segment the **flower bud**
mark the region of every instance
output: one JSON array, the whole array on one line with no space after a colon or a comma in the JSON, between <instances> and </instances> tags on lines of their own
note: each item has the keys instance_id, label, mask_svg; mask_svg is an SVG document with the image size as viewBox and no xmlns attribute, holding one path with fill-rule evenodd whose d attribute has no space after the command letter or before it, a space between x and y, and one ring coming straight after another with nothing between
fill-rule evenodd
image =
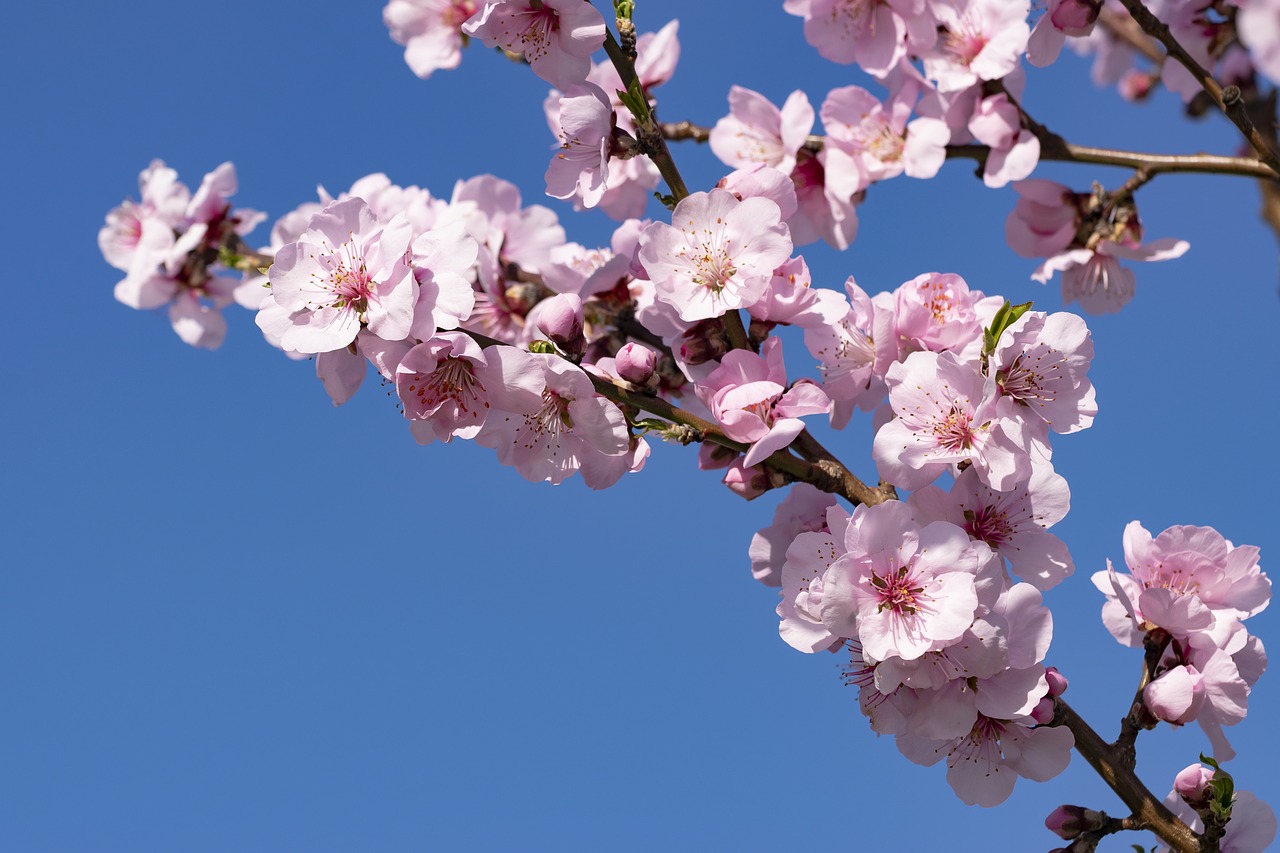
<instances>
[{"instance_id":1,"label":"flower bud","mask_svg":"<svg viewBox=\"0 0 1280 853\"><path fill-rule=\"evenodd\" d=\"M585 347L583 332L584 325L582 301L580 297L574 294L559 294L539 304L537 315L537 328L568 354L580 354Z\"/></svg>"},{"instance_id":2,"label":"flower bud","mask_svg":"<svg viewBox=\"0 0 1280 853\"><path fill-rule=\"evenodd\" d=\"M1119 80L1118 89L1122 97L1131 101L1142 101L1150 96L1158 78L1147 72L1131 69Z\"/></svg>"},{"instance_id":3,"label":"flower bud","mask_svg":"<svg viewBox=\"0 0 1280 853\"><path fill-rule=\"evenodd\" d=\"M782 476L761 465L747 467L742 464L742 459L738 458L731 463L723 479L724 484L732 491L748 500L752 500L769 490L783 485Z\"/></svg>"},{"instance_id":4,"label":"flower bud","mask_svg":"<svg viewBox=\"0 0 1280 853\"><path fill-rule=\"evenodd\" d=\"M657 356L654 351L638 343L628 342L615 354L615 367L619 376L630 383L640 386L646 386L653 376L657 361Z\"/></svg>"},{"instance_id":5,"label":"flower bud","mask_svg":"<svg viewBox=\"0 0 1280 853\"><path fill-rule=\"evenodd\" d=\"M1174 791L1185 801L1195 809L1202 808L1208 804L1211 794L1209 784L1214 778L1215 770L1198 763L1187 767L1176 775L1173 787Z\"/></svg>"},{"instance_id":6,"label":"flower bud","mask_svg":"<svg viewBox=\"0 0 1280 853\"><path fill-rule=\"evenodd\" d=\"M1101 829L1108 823L1109 819L1105 813L1075 805L1063 805L1056 808L1045 820L1046 827L1060 837L1068 840L1076 838L1085 832ZM1073 844L1068 850L1075 849Z\"/></svg>"},{"instance_id":7,"label":"flower bud","mask_svg":"<svg viewBox=\"0 0 1280 853\"><path fill-rule=\"evenodd\" d=\"M1051 666L1046 668L1045 676L1048 684L1049 696L1054 697L1062 695L1068 687L1068 679L1059 672L1056 667Z\"/></svg>"},{"instance_id":8,"label":"flower bud","mask_svg":"<svg viewBox=\"0 0 1280 853\"><path fill-rule=\"evenodd\" d=\"M1048 724L1053 720L1055 713L1053 698L1043 697L1037 704L1032 711L1030 715L1038 724Z\"/></svg>"},{"instance_id":9,"label":"flower bud","mask_svg":"<svg viewBox=\"0 0 1280 853\"><path fill-rule=\"evenodd\" d=\"M1050 18L1054 27L1069 36L1080 37L1089 35L1100 13L1103 0L1061 0L1050 12Z\"/></svg>"},{"instance_id":10,"label":"flower bud","mask_svg":"<svg viewBox=\"0 0 1280 853\"><path fill-rule=\"evenodd\" d=\"M1071 805L1061 805L1053 810L1045 820L1046 828L1061 838L1069 840L1076 838L1083 831L1082 820L1085 809L1079 806Z\"/></svg>"}]
</instances>

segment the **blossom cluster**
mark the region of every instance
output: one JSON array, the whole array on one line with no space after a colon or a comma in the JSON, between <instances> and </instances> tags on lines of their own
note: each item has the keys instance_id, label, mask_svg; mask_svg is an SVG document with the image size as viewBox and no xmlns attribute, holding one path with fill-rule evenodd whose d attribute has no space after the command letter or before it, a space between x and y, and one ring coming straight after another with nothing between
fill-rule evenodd
<instances>
[{"instance_id":1,"label":"blossom cluster","mask_svg":"<svg viewBox=\"0 0 1280 853\"><path fill-rule=\"evenodd\" d=\"M115 299L135 309L152 309L168 306L169 319L176 334L188 345L212 349L221 345L228 327L220 310L233 302L255 309L264 292L219 263L224 251L235 252L243 235L249 234L266 216L248 209L233 210L228 200L238 189L234 165L226 162L205 176L194 194L177 179L177 172L156 159L139 175L140 201L128 200L108 213L106 223L99 233L99 247L108 263L127 274L115 287Z\"/></svg>"},{"instance_id":2,"label":"blossom cluster","mask_svg":"<svg viewBox=\"0 0 1280 853\"><path fill-rule=\"evenodd\" d=\"M884 99L852 84L828 92L818 109L798 90L780 106L742 86L729 91L729 113L706 134L711 149L729 170L709 190L667 196L669 216L643 219L659 176L651 91L673 76L680 50L675 23L635 38L628 84L614 61L593 62L607 34L600 12L580 0L390 0L383 18L419 76L456 66L470 38L519 58L554 88L543 105L556 145L545 176L547 195L621 219L606 247L572 243L553 209L524 202L516 186L489 174L458 182L447 199L374 173L279 218L267 246L254 253L242 241L263 216L230 208L236 173L224 163L192 193L158 160L141 174L141 199L111 211L99 239L105 258L127 274L115 296L135 309L169 305L174 328L189 344L216 348L226 330L219 309L234 300L251 309L266 340L292 358L309 358L335 406L355 395L371 367L389 385L417 443L475 440L527 479L558 484L575 474L597 490L645 467L649 434L701 446L697 463L747 500L786 485L792 489L749 547L753 576L779 591L779 636L796 650L847 655L844 672L873 731L891 735L910 761L946 765L948 782L965 802L991 806L1008 799L1018 776L1045 781L1066 767L1074 738L1058 714L1066 679L1045 664L1054 623L1041 595L1075 571L1067 546L1049 530L1069 512L1070 489L1053 465L1052 437L1089 429L1099 411L1088 373L1094 352L1089 329L1077 314L1039 312L973 288L958 273L928 272L874 295L850 277L839 290L815 286L799 247L822 240L843 250L857 237L858 207L871 184L897 176L933 177L956 145L984 145L983 183L1014 186L1020 199L1005 225L1008 242L1020 255L1045 259L1033 277L1042 282L1061 271L1064 300L1096 313L1118 310L1134 293L1134 275L1117 261L1174 259L1187 250L1186 241L1145 242L1131 191L1082 193L1029 176L1039 162L1041 134L1021 109L1022 63L1049 64L1068 40L1102 49L1102 0L1051 0L1037 16L1028 0L785 1L813 46L833 62L856 63L889 92ZM1202 724L1220 761L1232 755L1221 728L1244 719L1250 688L1266 666L1262 644L1242 627L1271 597L1256 548L1233 545L1210 527L1173 527L1154 537L1133 521L1123 537L1129 575L1100 571L1093 580L1108 596L1102 619L1120 642L1157 649L1160 658L1142 695L1151 720ZM881 484L872 501L832 485L838 464L808 431L814 417L841 431L860 410L876 427L871 453ZM804 342L813 376L789 375L780 330ZM1162 11L1202 33L1206 4L1166 0ZM1262 29L1247 46L1261 68L1278 52ZM1235 55L1209 39L1206 61ZM1271 0L1249 0L1233 27Z\"/></svg>"},{"instance_id":3,"label":"blossom cluster","mask_svg":"<svg viewBox=\"0 0 1280 853\"><path fill-rule=\"evenodd\" d=\"M1136 520L1125 528L1123 545L1128 574L1119 574L1108 560L1108 569L1094 574L1093 583L1108 597L1101 618L1118 642L1132 647L1155 643L1161 654L1157 672L1142 694L1145 705L1153 717L1178 726L1195 720L1205 732L1219 761L1229 760L1235 754L1221 729L1245 719L1250 691L1267 666L1263 643L1245 629L1242 621L1264 610L1270 601L1271 583L1258 564L1259 550L1253 546L1235 546L1212 527L1172 526L1154 537Z\"/></svg>"}]
</instances>

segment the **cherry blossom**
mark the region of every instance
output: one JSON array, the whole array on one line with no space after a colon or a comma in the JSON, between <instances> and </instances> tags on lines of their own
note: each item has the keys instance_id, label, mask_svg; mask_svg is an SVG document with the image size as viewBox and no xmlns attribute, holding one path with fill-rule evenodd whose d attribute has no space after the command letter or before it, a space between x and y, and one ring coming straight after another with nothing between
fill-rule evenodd
<instances>
[{"instance_id":1,"label":"cherry blossom","mask_svg":"<svg viewBox=\"0 0 1280 853\"><path fill-rule=\"evenodd\" d=\"M436 70L456 68L461 60L462 35L461 27L477 10L476 0L390 0L383 10L383 20L393 40L405 46L405 61L418 77L426 79Z\"/></svg>"},{"instance_id":2,"label":"cherry blossom","mask_svg":"<svg viewBox=\"0 0 1280 853\"><path fill-rule=\"evenodd\" d=\"M300 352L320 353L338 349L352 343L363 324L384 340L400 340L408 336L418 292L407 255L412 231L406 217L400 216L384 226L360 198L333 202L315 216L297 242L284 246L277 254L270 273L272 299L288 313L287 326L277 330L283 347ZM259 312L258 324L269 323L273 315Z\"/></svg>"},{"instance_id":3,"label":"cherry blossom","mask_svg":"<svg viewBox=\"0 0 1280 853\"><path fill-rule=\"evenodd\" d=\"M774 270L790 256L792 246L787 227L781 221L778 205L764 198L750 198L740 201L728 191L715 189L708 193L695 193L682 200L673 211L671 225L655 221L641 233L638 256L655 287L657 299L672 307L681 320L688 322L717 317L730 310L747 307L759 300L768 286Z\"/></svg>"},{"instance_id":4,"label":"cherry blossom","mask_svg":"<svg viewBox=\"0 0 1280 853\"><path fill-rule=\"evenodd\" d=\"M580 0L487 0L482 8L462 26L462 32L480 40L488 47L496 47L524 57L535 74L563 91L584 82L591 67L591 55L603 45L605 31L604 19L593 6Z\"/></svg>"}]
</instances>

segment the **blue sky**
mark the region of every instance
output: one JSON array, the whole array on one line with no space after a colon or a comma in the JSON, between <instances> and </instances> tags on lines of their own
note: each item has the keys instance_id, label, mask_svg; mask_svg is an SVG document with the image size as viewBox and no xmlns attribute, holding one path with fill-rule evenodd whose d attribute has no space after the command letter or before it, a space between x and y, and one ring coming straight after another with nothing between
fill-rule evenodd
<instances>
[{"instance_id":1,"label":"blue sky","mask_svg":"<svg viewBox=\"0 0 1280 853\"><path fill-rule=\"evenodd\" d=\"M384 31L377 3L324 9L294 0L193 5L142 2L19 4L0 38L7 163L4 227L11 251L8 349L0 565L0 849L25 851L858 849L1037 850L1057 846L1040 821L1063 801L1124 812L1078 757L1057 781L1020 784L1007 805L990 811L960 805L937 768L914 767L868 730L831 657L799 655L776 638L775 593L751 581L745 550L753 532L771 521L775 495L746 504L695 468L692 449L659 446L645 471L604 492L529 484L473 445L416 447L385 389L371 382L345 407L333 409L307 364L290 363L263 342L248 312L233 313L226 346L212 355L180 344L163 315L131 311L111 299L117 273L99 257L95 233L152 158L166 159L189 185L227 158L240 172L238 203L277 215L375 170L447 197L456 180L491 171L558 211L573 241L603 243L613 226L541 195L551 140L540 110L547 87L526 70L474 45L459 70L418 81ZM1138 297L1118 316L1091 319L1100 414L1093 430L1056 442L1054 463L1073 487L1072 513L1055 530L1071 547L1078 574L1048 596L1058 626L1049 659L1072 679L1067 698L1109 738L1128 705L1141 660L1106 634L1089 574L1121 556L1123 525L1213 524L1234 542L1260 545L1266 569L1280 552L1274 492L1280 321L1276 241L1257 220L1258 190L1245 179L1161 176L1138 195L1148 235L1189 238L1186 257L1138 270ZM1002 237L1014 192L986 190L966 162L951 162L934 182L898 180L871 189L851 251L806 250L816 281L837 288L850 273L872 292L932 270L959 272L974 287L1057 311L1057 285L1037 286ZM679 16L684 54L675 78L659 91L661 117L714 123L734 82L781 100L798 87L817 105L827 90L862 78L818 59L780 4L638 2L642 32ZM1080 144L1176 152L1234 152L1239 139L1224 121L1188 122L1168 95L1136 108L1089 84L1086 65L1071 58L1030 78L1025 104L1039 120ZM1280 695L1266 676L1251 695L1251 718L1228 733L1242 755L1230 765L1239 786L1280 805L1279 748L1264 723L1277 715ZM1207 744L1196 728L1142 735L1139 770L1159 793ZM707 151L686 145L675 152L690 187L707 187L724 172ZM862 423L828 443L857 470L870 477L870 428ZM1118 186L1124 171L1048 164L1036 173L1086 189L1092 179ZM1276 616L1268 610L1249 626L1274 648Z\"/></svg>"}]
</instances>

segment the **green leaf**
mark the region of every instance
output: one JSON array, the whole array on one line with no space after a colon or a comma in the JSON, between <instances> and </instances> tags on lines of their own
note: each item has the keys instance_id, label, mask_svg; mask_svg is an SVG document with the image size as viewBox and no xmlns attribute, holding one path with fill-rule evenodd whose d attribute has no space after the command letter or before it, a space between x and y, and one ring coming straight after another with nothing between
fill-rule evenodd
<instances>
[{"instance_id":1,"label":"green leaf","mask_svg":"<svg viewBox=\"0 0 1280 853\"><path fill-rule=\"evenodd\" d=\"M984 329L983 336L984 340L983 355L988 356L993 353L1004 331L1032 308L1032 302L1023 303L1018 305L1012 305L1006 300L994 316L990 327Z\"/></svg>"},{"instance_id":2,"label":"green leaf","mask_svg":"<svg viewBox=\"0 0 1280 853\"><path fill-rule=\"evenodd\" d=\"M617 91L619 99L640 125L648 122L650 114L647 97L638 78L633 77L625 91L621 90Z\"/></svg>"},{"instance_id":3,"label":"green leaf","mask_svg":"<svg viewBox=\"0 0 1280 853\"><path fill-rule=\"evenodd\" d=\"M614 0L613 5L616 17L621 20L631 20L634 12L635 0Z\"/></svg>"},{"instance_id":4,"label":"green leaf","mask_svg":"<svg viewBox=\"0 0 1280 853\"><path fill-rule=\"evenodd\" d=\"M669 210L674 210L677 203L677 201L674 196L660 193L656 191L653 193L654 197Z\"/></svg>"},{"instance_id":5,"label":"green leaf","mask_svg":"<svg viewBox=\"0 0 1280 853\"><path fill-rule=\"evenodd\" d=\"M529 343L528 349L531 353L548 354L556 354L556 347L551 342L543 340L534 340Z\"/></svg>"}]
</instances>

